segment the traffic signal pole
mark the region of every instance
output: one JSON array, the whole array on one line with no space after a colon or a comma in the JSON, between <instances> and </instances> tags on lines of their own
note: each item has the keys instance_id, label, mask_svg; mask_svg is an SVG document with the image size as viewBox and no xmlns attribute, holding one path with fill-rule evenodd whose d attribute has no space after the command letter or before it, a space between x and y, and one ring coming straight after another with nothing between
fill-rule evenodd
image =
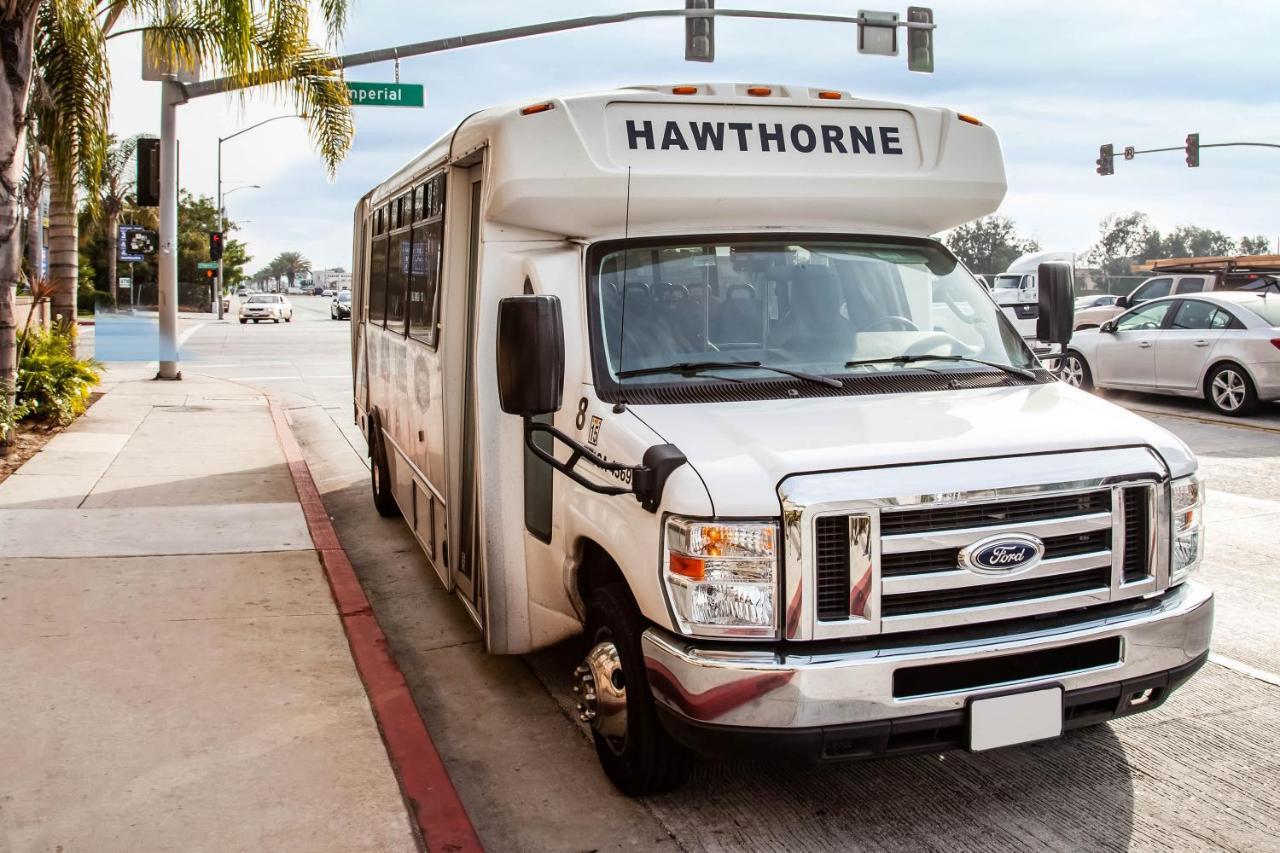
<instances>
[{"instance_id":1,"label":"traffic signal pole","mask_svg":"<svg viewBox=\"0 0 1280 853\"><path fill-rule=\"evenodd\" d=\"M692 18L726 17L853 24L861 30L893 28L895 35L892 54L896 54L896 31L903 28L908 34L908 65L911 70L933 73L932 33L936 28L931 11L922 7L908 7L908 20L887 22L884 13L855 16L759 10L716 9L706 8L640 10L575 18L451 37L355 53L332 58L326 64L328 68L342 69L481 45L634 20L669 17ZM282 72L264 71L245 79L225 77L185 85L171 76L162 81L161 102L160 266L160 368L158 379L180 379L177 346L177 218L176 107L192 99L287 80ZM927 47L919 52L911 45L913 34L928 35Z\"/></svg>"},{"instance_id":2,"label":"traffic signal pole","mask_svg":"<svg viewBox=\"0 0 1280 853\"><path fill-rule=\"evenodd\" d=\"M1184 152L1188 167L1199 167L1199 150L1210 148L1235 147L1249 147L1280 148L1280 144L1253 142L1200 143L1198 133L1189 134L1184 145L1161 147L1149 149L1137 149L1132 146L1125 147L1122 152L1124 160L1133 160L1137 155L1168 152ZM1114 174L1113 165L1114 161L1113 146L1108 144L1100 147L1100 153L1097 162L1097 174L1102 175Z\"/></svg>"}]
</instances>

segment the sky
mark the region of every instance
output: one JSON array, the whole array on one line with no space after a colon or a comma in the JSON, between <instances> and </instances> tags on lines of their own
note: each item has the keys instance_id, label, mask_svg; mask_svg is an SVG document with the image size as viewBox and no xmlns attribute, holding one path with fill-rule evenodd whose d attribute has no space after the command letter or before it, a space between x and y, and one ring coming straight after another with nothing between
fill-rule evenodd
<instances>
[{"instance_id":1,"label":"sky","mask_svg":"<svg viewBox=\"0 0 1280 853\"><path fill-rule=\"evenodd\" d=\"M276 121L223 144L224 190L258 184L227 196L226 207L251 255L250 272L285 250L301 251L318 268L350 265L352 211L358 198L475 110L500 103L640 83L725 81L838 87L860 97L947 107L977 116L998 132L1006 159L1009 191L999 211L1047 250L1084 250L1096 239L1100 221L1110 213L1144 210L1162 231L1189 224L1280 240L1280 149L1232 148L1202 150L1200 168L1187 168L1180 152L1145 155L1126 163L1118 154L1126 144L1142 148L1181 145L1188 132L1199 132L1202 144L1232 141L1280 142L1280 93L1271 45L1280 26L1280 3L1173 0L1154 2L934 0L936 73L909 73L904 57L859 56L852 24L718 19L714 64L683 61L683 24L677 19L630 22L402 60L399 79L426 85L425 109L357 107L355 146L331 182L299 119ZM351 21L337 52L346 53L569 17L635 9L680 7L679 0L557 0L456 3L425 0L351 0ZM262 119L292 112L289 103L251 94L201 98L178 109L182 187L195 194L215 194L217 140ZM130 34L110 41L113 75L112 130L119 136L159 132L159 84L140 81L140 37ZM721 0L720 7L856 14L860 4L827 0ZM384 82L395 78L391 62L347 70L349 80ZM1099 144L1116 145L1116 175L1101 178L1093 172ZM877 7L905 15L906 7L881 2Z\"/></svg>"}]
</instances>

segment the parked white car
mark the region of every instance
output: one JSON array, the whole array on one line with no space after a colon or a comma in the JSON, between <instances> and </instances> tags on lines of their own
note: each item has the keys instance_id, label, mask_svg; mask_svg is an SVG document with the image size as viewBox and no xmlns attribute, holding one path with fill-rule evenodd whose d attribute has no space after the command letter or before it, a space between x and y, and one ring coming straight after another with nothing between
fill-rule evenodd
<instances>
[{"instance_id":1,"label":"parked white car","mask_svg":"<svg viewBox=\"0 0 1280 853\"><path fill-rule=\"evenodd\" d=\"M1071 385L1085 389L1099 387L1203 398L1224 415L1244 415L1256 410L1260 402L1280 399L1280 295L1240 291L1223 291L1192 296L1159 298L1134 307L1097 329L1076 332L1062 361L1061 378Z\"/></svg>"},{"instance_id":2,"label":"parked white car","mask_svg":"<svg viewBox=\"0 0 1280 853\"><path fill-rule=\"evenodd\" d=\"M254 294L240 304L239 313L239 321L243 324L251 320L255 323L265 320L271 320L277 324L281 321L290 322L293 317L293 309L291 304L285 296L277 294Z\"/></svg>"}]
</instances>

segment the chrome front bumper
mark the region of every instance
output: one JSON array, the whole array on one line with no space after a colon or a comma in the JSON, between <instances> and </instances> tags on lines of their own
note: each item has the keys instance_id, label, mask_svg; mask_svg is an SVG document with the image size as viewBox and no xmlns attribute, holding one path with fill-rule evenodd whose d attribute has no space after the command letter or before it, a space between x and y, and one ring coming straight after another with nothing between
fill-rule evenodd
<instances>
[{"instance_id":1,"label":"chrome front bumper","mask_svg":"<svg viewBox=\"0 0 1280 853\"><path fill-rule=\"evenodd\" d=\"M794 730L963 713L972 697L1049 685L1061 685L1068 695L1086 696L1099 687L1141 682L1144 677L1165 673L1191 673L1207 653L1212 628L1213 594L1205 585L1191 580L1157 598L1097 609L1093 614L1066 614L1054 623L1020 622L1020 630L996 625L895 638L890 636L850 642L808 643L769 647L700 643L652 627L641 638L650 683L664 718L699 727ZM920 689L921 667L976 662L976 666L955 668L971 680L976 672L983 682L975 687L928 692ZM1052 672L1030 678L1017 674L1017 654L1062 650L1044 657L1057 663ZM1118 660L1073 666L1074 648L1105 646L1113 638L1118 644ZM903 681L895 674L908 669L916 686L904 698Z\"/></svg>"}]
</instances>

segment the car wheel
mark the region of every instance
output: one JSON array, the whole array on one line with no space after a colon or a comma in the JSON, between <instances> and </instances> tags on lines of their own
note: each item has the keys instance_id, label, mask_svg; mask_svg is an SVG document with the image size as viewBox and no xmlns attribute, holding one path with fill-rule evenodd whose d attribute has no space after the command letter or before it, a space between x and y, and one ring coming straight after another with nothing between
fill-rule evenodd
<instances>
[{"instance_id":1,"label":"car wheel","mask_svg":"<svg viewBox=\"0 0 1280 853\"><path fill-rule=\"evenodd\" d=\"M292 318L291 314L285 318L285 322L291 322Z\"/></svg>"},{"instance_id":2,"label":"car wheel","mask_svg":"<svg viewBox=\"0 0 1280 853\"><path fill-rule=\"evenodd\" d=\"M391 518L399 517L401 513L392 493L391 479L385 446L381 437L381 431L375 419L372 426L370 442L370 457L371 487L375 508L381 516Z\"/></svg>"},{"instance_id":3,"label":"car wheel","mask_svg":"<svg viewBox=\"0 0 1280 853\"><path fill-rule=\"evenodd\" d=\"M1059 369L1059 379L1069 385L1084 390L1093 390L1093 380L1087 362L1078 352L1068 351L1062 358L1062 362Z\"/></svg>"},{"instance_id":4,"label":"car wheel","mask_svg":"<svg viewBox=\"0 0 1280 853\"><path fill-rule=\"evenodd\" d=\"M273 319L273 323L277 324L280 322L280 318L278 317L274 318Z\"/></svg>"},{"instance_id":5,"label":"car wheel","mask_svg":"<svg viewBox=\"0 0 1280 853\"><path fill-rule=\"evenodd\" d=\"M254 324L258 324L260 321L259 319L255 318L254 317L253 322Z\"/></svg>"},{"instance_id":6,"label":"car wheel","mask_svg":"<svg viewBox=\"0 0 1280 853\"><path fill-rule=\"evenodd\" d=\"M1259 402L1253 383L1244 369L1232 362L1215 366L1206 381L1205 396L1213 408L1220 413L1229 416L1241 416L1249 414L1256 410Z\"/></svg>"},{"instance_id":7,"label":"car wheel","mask_svg":"<svg viewBox=\"0 0 1280 853\"><path fill-rule=\"evenodd\" d=\"M646 626L625 584L615 583L600 587L590 594L586 615L587 637L591 647L573 675L579 719L590 724L599 759L607 776L620 791L633 797L669 791L684 784L692 769L693 755L687 748L672 738L660 722L644 665L640 636Z\"/></svg>"}]
</instances>

